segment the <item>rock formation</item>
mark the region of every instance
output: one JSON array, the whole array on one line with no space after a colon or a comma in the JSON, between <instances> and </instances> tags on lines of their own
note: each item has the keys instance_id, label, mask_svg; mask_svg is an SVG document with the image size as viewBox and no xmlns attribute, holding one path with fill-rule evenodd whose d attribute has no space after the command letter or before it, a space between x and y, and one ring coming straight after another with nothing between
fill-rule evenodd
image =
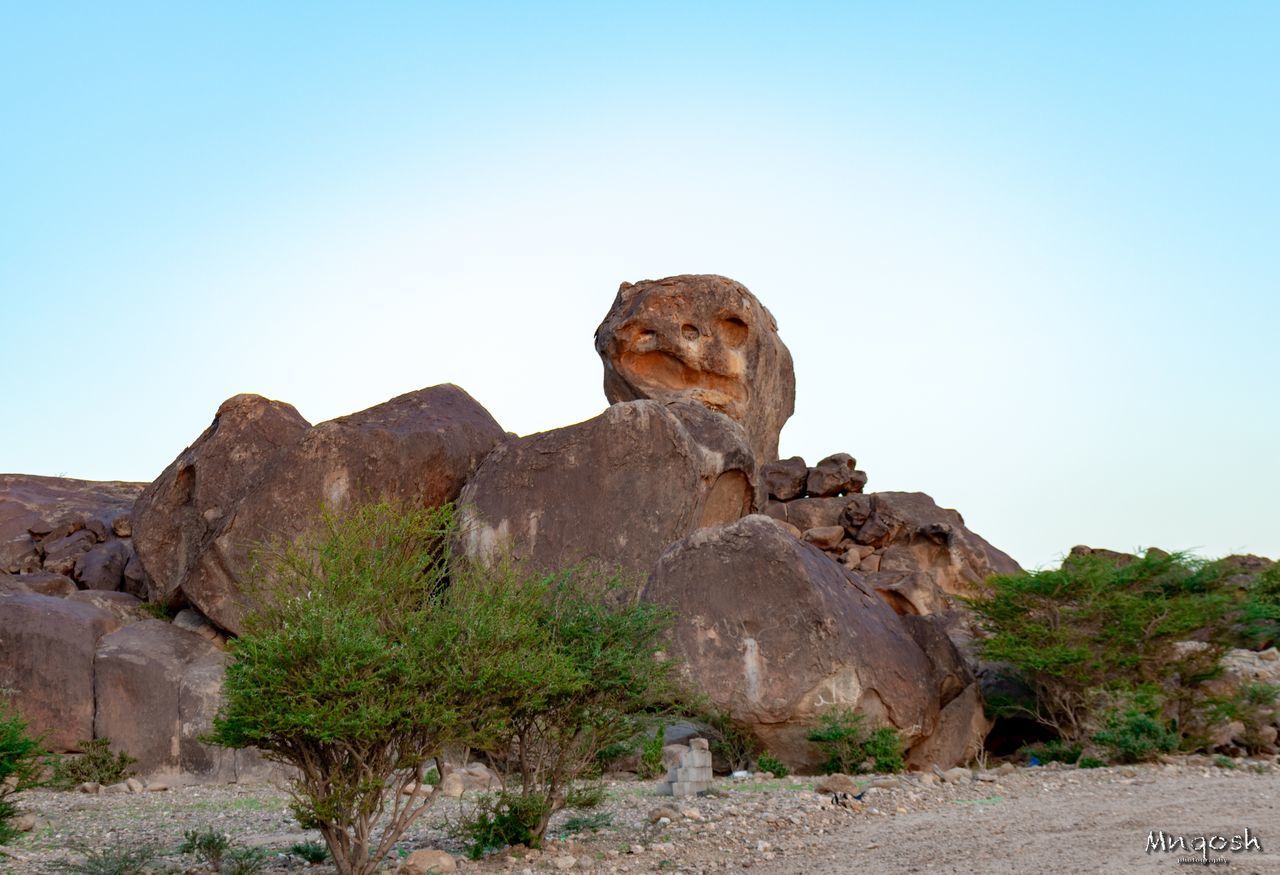
<instances>
[{"instance_id":1,"label":"rock formation","mask_svg":"<svg viewBox=\"0 0 1280 875\"><path fill-rule=\"evenodd\" d=\"M599 416L580 424L505 442L480 467L461 495L468 551L475 555L488 555L497 548L545 567L562 567L588 561L646 574L667 545L700 527L734 520L753 510L755 463L742 428L735 421L695 403L646 400L614 404Z\"/></svg>"},{"instance_id":2,"label":"rock formation","mask_svg":"<svg viewBox=\"0 0 1280 875\"><path fill-rule=\"evenodd\" d=\"M224 630L239 632L245 606L242 589L260 543L295 540L316 525L324 508L340 510L357 501L392 500L430 507L456 499L467 477L504 434L497 422L463 390L449 384L411 392L369 409L310 427L288 406L252 396L237 396L222 406L213 425L141 496L134 513L140 533L140 560L154 581L155 596L172 600L176 591Z\"/></svg>"},{"instance_id":3,"label":"rock formation","mask_svg":"<svg viewBox=\"0 0 1280 875\"><path fill-rule=\"evenodd\" d=\"M794 409L795 383L791 354L779 338L775 319L744 285L717 275L685 275L635 283L623 283L606 317L596 331L595 344L604 364L604 392L611 403L644 399L696 401L733 418L744 427L757 460L762 463L776 459L779 433Z\"/></svg>"},{"instance_id":4,"label":"rock formation","mask_svg":"<svg viewBox=\"0 0 1280 875\"><path fill-rule=\"evenodd\" d=\"M768 517L753 515L727 525L699 530L668 548L656 566L641 597L673 607L677 614L672 651L713 702L752 730L770 752L794 768L811 769L818 764L818 752L805 738L825 709L852 707L872 719L896 727L912 747L938 733L940 711L973 683L967 675L944 684L948 672L965 671L959 658L947 652L944 665L924 650L895 612L854 574ZM981 742L977 721L953 720L945 728L957 738L935 741L935 746L966 750ZM944 652L951 644L942 636L935 642ZM970 701L969 711L981 714L980 702Z\"/></svg>"}]
</instances>

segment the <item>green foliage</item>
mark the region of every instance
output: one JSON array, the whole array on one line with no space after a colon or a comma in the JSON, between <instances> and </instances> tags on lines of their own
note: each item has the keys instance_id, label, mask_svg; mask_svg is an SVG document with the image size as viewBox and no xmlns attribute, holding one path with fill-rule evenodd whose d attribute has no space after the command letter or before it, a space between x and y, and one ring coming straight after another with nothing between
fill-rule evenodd
<instances>
[{"instance_id":1,"label":"green foliage","mask_svg":"<svg viewBox=\"0 0 1280 875\"><path fill-rule=\"evenodd\" d=\"M784 778L790 775L790 769L782 762L770 754L766 752L759 755L756 764L758 771L771 773L778 778Z\"/></svg>"},{"instance_id":2,"label":"green foliage","mask_svg":"<svg viewBox=\"0 0 1280 875\"><path fill-rule=\"evenodd\" d=\"M1025 747L1020 752L1029 758L1033 756L1041 763L1058 762L1069 764L1076 764L1081 757L1084 748L1078 744L1068 744L1059 739L1052 739L1042 744Z\"/></svg>"},{"instance_id":3,"label":"green foliage","mask_svg":"<svg viewBox=\"0 0 1280 875\"><path fill-rule=\"evenodd\" d=\"M451 508L420 510L378 504L359 507L344 515L326 514L318 532L300 542L263 551L248 589L254 602L241 637L233 641L224 687L225 701L209 740L232 747L256 746L267 758L296 766L293 809L300 823L320 829L339 873L370 873L430 803L431 797L401 795L403 787L422 780L430 761L445 744L485 742L485 731L502 724L506 706L485 684L494 660L508 660L486 625L503 622L500 612L484 611L462 643L453 639L468 619L454 614L447 592L456 526ZM456 657L457 650L468 647L473 651L464 666ZM381 817L385 823L375 843L371 828Z\"/></svg>"},{"instance_id":4,"label":"green foliage","mask_svg":"<svg viewBox=\"0 0 1280 875\"><path fill-rule=\"evenodd\" d=\"M184 840L178 849L179 853L196 855L209 866L216 870L220 868L224 857L231 848L231 842L227 835L212 829L203 830L188 830L184 832Z\"/></svg>"},{"instance_id":5,"label":"green foliage","mask_svg":"<svg viewBox=\"0 0 1280 875\"><path fill-rule=\"evenodd\" d=\"M646 738L641 748L639 767L639 776L648 779L658 778L665 774L662 759L664 745L665 727L660 723L652 736Z\"/></svg>"},{"instance_id":6,"label":"green foliage","mask_svg":"<svg viewBox=\"0 0 1280 875\"><path fill-rule=\"evenodd\" d=\"M142 611L157 619L166 620L170 620L173 615L170 609L163 602L145 602L138 606Z\"/></svg>"},{"instance_id":7,"label":"green foliage","mask_svg":"<svg viewBox=\"0 0 1280 875\"><path fill-rule=\"evenodd\" d=\"M603 784L596 782L589 782L575 785L568 790L565 795L564 807L571 809L589 809L599 807L607 797L607 792Z\"/></svg>"},{"instance_id":8,"label":"green foliage","mask_svg":"<svg viewBox=\"0 0 1280 875\"><path fill-rule=\"evenodd\" d=\"M1260 573L1250 584L1240 607L1237 631L1240 639L1239 646L1259 650L1280 644L1280 562L1276 562Z\"/></svg>"},{"instance_id":9,"label":"green foliage","mask_svg":"<svg viewBox=\"0 0 1280 875\"><path fill-rule=\"evenodd\" d=\"M132 774L131 766L138 761L124 752L112 753L109 738L98 738L80 743L82 753L62 757L54 761L50 786L60 790L73 790L82 783L91 782L106 786L123 781Z\"/></svg>"},{"instance_id":10,"label":"green foliage","mask_svg":"<svg viewBox=\"0 0 1280 875\"><path fill-rule=\"evenodd\" d=\"M11 822L19 813L12 799L17 793L39 786L46 755L42 749L40 740L29 734L27 724L16 712L10 711L6 704L0 702L0 846L9 842L18 835Z\"/></svg>"},{"instance_id":11,"label":"green foliage","mask_svg":"<svg viewBox=\"0 0 1280 875\"><path fill-rule=\"evenodd\" d=\"M469 842L468 853L471 859L479 859L488 853L514 844L523 844L529 847L541 847L541 835L535 833L535 828L550 817L549 803L542 795L499 792L481 797L473 814L463 820L458 829L461 836Z\"/></svg>"},{"instance_id":12,"label":"green foliage","mask_svg":"<svg viewBox=\"0 0 1280 875\"><path fill-rule=\"evenodd\" d=\"M226 853L224 861L219 869L220 875L255 875L266 868L270 860L270 855L264 849L255 847L241 847L231 849Z\"/></svg>"},{"instance_id":13,"label":"green foliage","mask_svg":"<svg viewBox=\"0 0 1280 875\"><path fill-rule=\"evenodd\" d=\"M307 841L293 844L289 849L289 853L300 858L305 862L311 864L318 864L323 862L330 856L326 845L320 842Z\"/></svg>"},{"instance_id":14,"label":"green foliage","mask_svg":"<svg viewBox=\"0 0 1280 875\"><path fill-rule=\"evenodd\" d=\"M732 771L746 770L761 752L760 747L754 736L733 718L727 710L711 709L702 714L701 720L711 729L709 745L713 755L724 760Z\"/></svg>"},{"instance_id":15,"label":"green foliage","mask_svg":"<svg viewBox=\"0 0 1280 875\"><path fill-rule=\"evenodd\" d=\"M587 832L597 832L612 825L612 816L607 812L595 812L590 814L571 817L565 821L563 828L564 834L571 834Z\"/></svg>"},{"instance_id":16,"label":"green foliage","mask_svg":"<svg viewBox=\"0 0 1280 875\"><path fill-rule=\"evenodd\" d=\"M1213 763L1216 767L1226 769L1234 769L1236 765L1235 761L1230 757L1223 755L1218 755L1214 757Z\"/></svg>"},{"instance_id":17,"label":"green foliage","mask_svg":"<svg viewBox=\"0 0 1280 875\"><path fill-rule=\"evenodd\" d=\"M864 771L897 772L905 768L902 752L903 746L899 734L890 727L868 728L864 716L849 709L835 709L822 713L819 727L809 733L808 739L816 743L824 756L823 772L852 774Z\"/></svg>"},{"instance_id":18,"label":"green foliage","mask_svg":"<svg viewBox=\"0 0 1280 875\"><path fill-rule=\"evenodd\" d=\"M1102 728L1091 736L1093 743L1106 751L1113 762L1128 763L1141 762L1176 749L1180 739L1178 734L1161 716L1163 701L1156 692L1148 688L1140 689L1117 697L1102 714Z\"/></svg>"},{"instance_id":19,"label":"green foliage","mask_svg":"<svg viewBox=\"0 0 1280 875\"><path fill-rule=\"evenodd\" d=\"M81 849L82 859L75 862L58 861L52 864L55 870L73 875L146 875L156 870L152 867L160 851L155 847L150 845L130 846L125 844L102 848Z\"/></svg>"},{"instance_id":20,"label":"green foliage","mask_svg":"<svg viewBox=\"0 0 1280 875\"><path fill-rule=\"evenodd\" d=\"M1100 768L1105 767L1106 763L1102 760L1093 756L1081 756L1077 762L1078 768L1087 769Z\"/></svg>"}]
</instances>

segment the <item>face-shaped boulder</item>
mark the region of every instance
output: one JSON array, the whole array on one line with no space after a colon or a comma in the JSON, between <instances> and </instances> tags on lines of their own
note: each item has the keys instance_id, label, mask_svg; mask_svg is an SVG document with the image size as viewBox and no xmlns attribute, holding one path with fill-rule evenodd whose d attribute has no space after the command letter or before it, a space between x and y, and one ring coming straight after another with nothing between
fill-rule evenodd
<instances>
[{"instance_id":1,"label":"face-shaped boulder","mask_svg":"<svg viewBox=\"0 0 1280 875\"><path fill-rule=\"evenodd\" d=\"M776 460L780 430L794 410L795 381L791 354L778 336L775 320L750 291L735 281L716 275L686 275L623 285L595 336L596 349L604 361L604 390L610 403L643 399L697 401L740 422L747 433L758 462Z\"/></svg>"}]
</instances>

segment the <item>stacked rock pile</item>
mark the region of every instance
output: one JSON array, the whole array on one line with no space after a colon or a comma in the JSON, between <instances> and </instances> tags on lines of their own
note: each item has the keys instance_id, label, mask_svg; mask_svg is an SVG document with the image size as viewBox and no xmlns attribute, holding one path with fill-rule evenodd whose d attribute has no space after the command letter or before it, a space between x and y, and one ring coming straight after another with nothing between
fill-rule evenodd
<instances>
[{"instance_id":1,"label":"stacked rock pile","mask_svg":"<svg viewBox=\"0 0 1280 875\"><path fill-rule=\"evenodd\" d=\"M707 739L695 738L690 740L688 749L682 754L679 765L669 768L665 781L658 787L658 794L679 797L694 796L709 789L713 781L712 758Z\"/></svg>"},{"instance_id":2,"label":"stacked rock pile","mask_svg":"<svg viewBox=\"0 0 1280 875\"><path fill-rule=\"evenodd\" d=\"M857 469L856 459L848 453L836 453L821 460L816 466L810 467L798 456L765 464L760 471L768 499L763 512L783 523L798 537L814 545L850 569L871 572L879 570L879 558L887 532L880 531L880 526L865 526L872 515L872 497L862 494L868 479L866 472Z\"/></svg>"}]
</instances>

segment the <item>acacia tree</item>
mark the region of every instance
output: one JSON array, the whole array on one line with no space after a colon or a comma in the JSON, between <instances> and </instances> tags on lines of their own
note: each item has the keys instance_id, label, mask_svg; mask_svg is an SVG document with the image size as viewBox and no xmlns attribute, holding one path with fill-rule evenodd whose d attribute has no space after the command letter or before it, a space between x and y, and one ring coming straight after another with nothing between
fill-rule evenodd
<instances>
[{"instance_id":1,"label":"acacia tree","mask_svg":"<svg viewBox=\"0 0 1280 875\"><path fill-rule=\"evenodd\" d=\"M430 805L432 796L411 792L444 746L456 743L484 746L487 733L501 723L503 701L487 694L485 678L503 671L504 651L484 636L502 625L495 617L479 617L470 674L441 656L454 644L448 639L456 626L447 594L455 523L452 509L409 510L377 503L340 515L327 514L317 535L272 552L248 587L253 603L241 637L233 641L224 687L225 701L210 739L221 745L258 748L267 758L296 768L291 790L298 819L319 829L341 874L363 875L374 870L396 842Z\"/></svg>"}]
</instances>

